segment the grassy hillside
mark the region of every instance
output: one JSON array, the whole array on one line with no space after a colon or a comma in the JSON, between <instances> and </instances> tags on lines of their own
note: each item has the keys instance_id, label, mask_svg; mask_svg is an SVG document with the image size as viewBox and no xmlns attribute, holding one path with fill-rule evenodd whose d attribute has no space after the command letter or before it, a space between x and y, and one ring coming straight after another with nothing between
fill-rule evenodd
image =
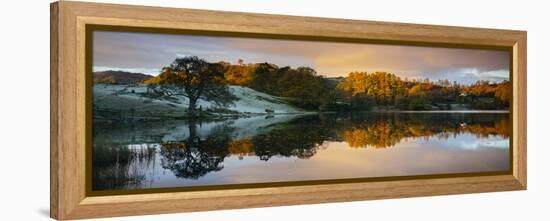
<instances>
[{"instance_id":1,"label":"grassy hillside","mask_svg":"<svg viewBox=\"0 0 550 221\"><path fill-rule=\"evenodd\" d=\"M126 85L104 84L94 84L93 89L93 97L94 117L110 119L123 118L148 119L163 118L170 117L174 118L185 117L188 101L184 96L168 96L154 97L149 94L145 85ZM249 88L238 86L230 86L229 90L239 99L230 106L226 107L220 107L210 102L199 100L198 105L205 114L216 116L250 115L267 114L277 114L300 113L303 111L286 103L283 98L278 97L259 92Z\"/></svg>"}]
</instances>

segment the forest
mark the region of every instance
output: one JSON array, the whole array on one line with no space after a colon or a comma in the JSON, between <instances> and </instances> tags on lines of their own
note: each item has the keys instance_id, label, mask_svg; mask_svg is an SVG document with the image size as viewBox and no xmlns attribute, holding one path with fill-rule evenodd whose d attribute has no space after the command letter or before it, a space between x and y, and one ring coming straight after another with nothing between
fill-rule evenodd
<instances>
[{"instance_id":1,"label":"forest","mask_svg":"<svg viewBox=\"0 0 550 221\"><path fill-rule=\"evenodd\" d=\"M143 81L150 90L160 94L181 95L189 99L189 112L195 112L197 108L196 102L200 99L213 102L221 106L230 105L236 98L228 90L228 85L234 85L246 87L275 96L282 97L289 103L304 110L324 112L369 111L418 110L507 110L511 99L511 85L509 81L496 82L478 81L470 85L461 84L447 80L413 79L402 78L392 73L380 71L371 73L358 71L351 72L344 77L337 77L333 78L320 75L311 67L298 67L294 68L287 66L280 67L270 63L245 63L241 59L235 64L223 61L212 63L195 56L177 58L157 76Z\"/></svg>"}]
</instances>

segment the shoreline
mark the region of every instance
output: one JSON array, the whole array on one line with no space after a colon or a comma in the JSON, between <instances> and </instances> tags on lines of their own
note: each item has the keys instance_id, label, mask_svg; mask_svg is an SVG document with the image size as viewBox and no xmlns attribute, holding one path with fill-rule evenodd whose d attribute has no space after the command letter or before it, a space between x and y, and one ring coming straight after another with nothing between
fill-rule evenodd
<instances>
[{"instance_id":1,"label":"shoreline","mask_svg":"<svg viewBox=\"0 0 550 221\"><path fill-rule=\"evenodd\" d=\"M92 116L93 120L97 122L106 121L152 121L160 121L173 119L174 120L194 120L217 121L222 121L228 119L257 117L260 116L270 117L289 115L302 115L325 114L334 114L367 113L416 113L437 114L460 113L467 114L471 113L473 114L478 113L497 114L501 114L510 113L510 110L417 110L419 111L411 110L376 110L374 111L360 111L338 112L333 111L317 112L313 112L309 111L305 112L272 113L258 113L223 115L213 115L206 117L190 117L180 116L176 117L170 116L149 117L137 116L133 118L123 118L119 119L113 118L97 118L94 116Z\"/></svg>"},{"instance_id":2,"label":"shoreline","mask_svg":"<svg viewBox=\"0 0 550 221\"><path fill-rule=\"evenodd\" d=\"M508 110L386 110L380 111L382 110L378 110L376 111L371 111L369 112L382 113L432 113L510 113L510 111Z\"/></svg>"}]
</instances>

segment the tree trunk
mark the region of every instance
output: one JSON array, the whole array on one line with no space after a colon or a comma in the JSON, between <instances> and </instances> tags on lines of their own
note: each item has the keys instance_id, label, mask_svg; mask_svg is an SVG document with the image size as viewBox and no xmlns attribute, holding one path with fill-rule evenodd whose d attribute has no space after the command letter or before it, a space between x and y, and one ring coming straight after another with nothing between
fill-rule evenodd
<instances>
[{"instance_id":1,"label":"tree trunk","mask_svg":"<svg viewBox=\"0 0 550 221\"><path fill-rule=\"evenodd\" d=\"M196 104L198 99L194 98L190 98L189 101L188 112L189 112L191 116L195 116L196 112Z\"/></svg>"},{"instance_id":2,"label":"tree trunk","mask_svg":"<svg viewBox=\"0 0 550 221\"><path fill-rule=\"evenodd\" d=\"M189 134L188 141L190 142L188 142L191 146L195 146L200 139L197 134L197 124L195 120L193 119L194 120L190 120L186 123L188 123Z\"/></svg>"}]
</instances>

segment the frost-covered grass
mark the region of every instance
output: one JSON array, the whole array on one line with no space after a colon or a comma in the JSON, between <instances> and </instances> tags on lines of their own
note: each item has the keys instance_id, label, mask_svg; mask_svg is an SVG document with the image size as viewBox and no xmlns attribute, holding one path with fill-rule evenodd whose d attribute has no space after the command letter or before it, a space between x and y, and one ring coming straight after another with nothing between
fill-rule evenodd
<instances>
[{"instance_id":1,"label":"frost-covered grass","mask_svg":"<svg viewBox=\"0 0 550 221\"><path fill-rule=\"evenodd\" d=\"M104 109L118 111L122 112L124 114L128 114L133 108L136 116L151 117L173 117L184 116L186 107L184 104L162 99L157 99L149 98L143 95L146 91L146 87L142 86L112 85L104 84L97 84L93 86L93 104L94 108Z\"/></svg>"},{"instance_id":2,"label":"frost-covered grass","mask_svg":"<svg viewBox=\"0 0 550 221\"><path fill-rule=\"evenodd\" d=\"M228 108L242 113L250 112L248 113L266 113L266 109L272 110L276 113L298 113L303 111L286 103L283 98L278 97L267 94L260 92L254 90L246 87L236 86L229 86L232 93L240 99L234 103L236 105Z\"/></svg>"},{"instance_id":3,"label":"frost-covered grass","mask_svg":"<svg viewBox=\"0 0 550 221\"><path fill-rule=\"evenodd\" d=\"M95 84L93 87L93 104L95 109L119 111L125 114L133 110L135 116L146 117L184 117L188 106L188 99L182 96L154 98L147 95L147 87L144 85L125 85ZM230 86L230 90L238 99L234 104L228 107L220 107L211 102L200 100L196 106L202 110L215 110L213 114L225 115L240 114L267 114L266 110L272 110L274 114L301 113L303 111L286 103L283 98L273 96L253 90L249 88L238 86Z\"/></svg>"}]
</instances>

